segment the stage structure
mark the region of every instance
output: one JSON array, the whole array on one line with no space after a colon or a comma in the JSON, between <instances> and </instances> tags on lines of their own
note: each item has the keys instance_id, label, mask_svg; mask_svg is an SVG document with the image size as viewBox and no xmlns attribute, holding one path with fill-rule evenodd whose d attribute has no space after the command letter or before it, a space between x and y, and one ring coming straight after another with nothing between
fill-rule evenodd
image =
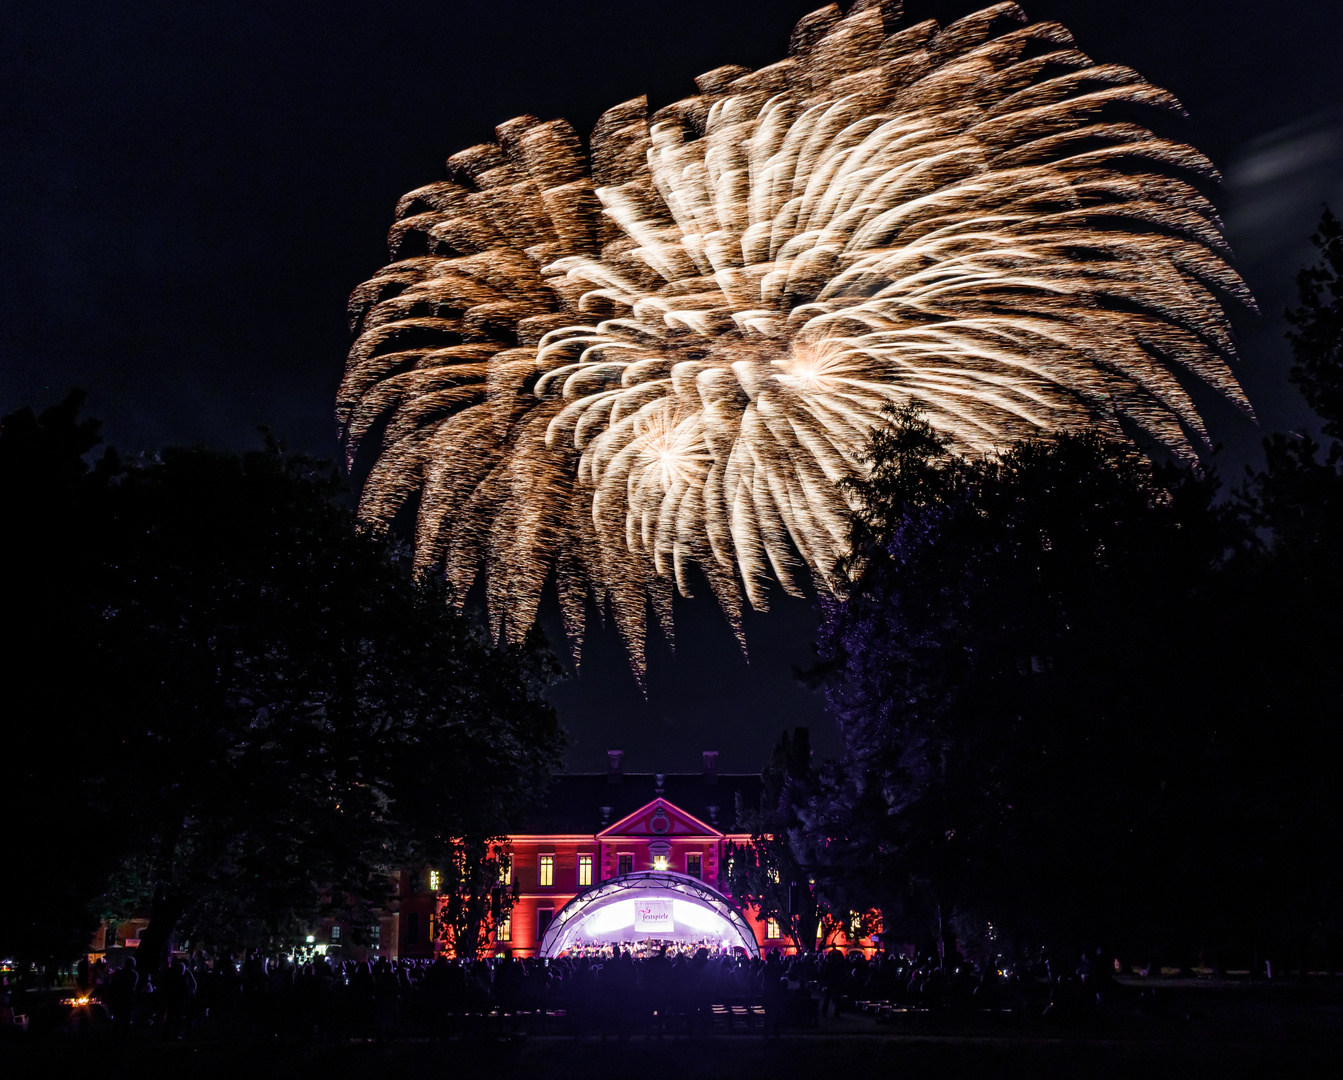
<instances>
[{"instance_id":1,"label":"stage structure","mask_svg":"<svg viewBox=\"0 0 1343 1080\"><path fill-rule=\"evenodd\" d=\"M700 945L714 952L727 951L755 957L760 954L754 931L727 897L694 877L669 871L636 872L601 882L576 895L557 913L540 942L538 952L542 957L556 957L591 947L650 941L682 948Z\"/></svg>"},{"instance_id":2,"label":"stage structure","mask_svg":"<svg viewBox=\"0 0 1343 1080\"><path fill-rule=\"evenodd\" d=\"M509 865L500 884L513 901L493 926L485 955L530 958L557 955L567 949L603 951L625 942L646 953L663 941L683 953L705 945L754 956L773 951L791 953L795 947L778 922L753 907L737 908L726 896L730 847L749 844L752 836L737 820L737 807L759 807L764 791L760 774L719 773L717 751L703 751L701 773L626 773L621 750L610 750L607 772L558 775L542 803L525 808L517 831L500 840ZM384 912L369 945L351 942L353 926L333 919L318 928L319 941L340 946L345 957L387 956L430 960L446 951L437 928L445 898L440 871L428 866L404 870L397 878L394 909ZM851 937L842 930L831 943L871 955L879 944L873 936Z\"/></svg>"}]
</instances>

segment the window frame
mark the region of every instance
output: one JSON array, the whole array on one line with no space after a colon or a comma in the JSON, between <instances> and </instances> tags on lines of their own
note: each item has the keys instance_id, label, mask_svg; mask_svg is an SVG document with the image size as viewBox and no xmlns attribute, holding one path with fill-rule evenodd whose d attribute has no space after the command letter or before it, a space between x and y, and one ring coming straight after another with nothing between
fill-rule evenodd
<instances>
[{"instance_id":1,"label":"window frame","mask_svg":"<svg viewBox=\"0 0 1343 1080\"><path fill-rule=\"evenodd\" d=\"M538 888L554 888L555 857L554 853L544 853L538 855L538 874L537 878Z\"/></svg>"},{"instance_id":2,"label":"window frame","mask_svg":"<svg viewBox=\"0 0 1343 1080\"><path fill-rule=\"evenodd\" d=\"M593 884L594 862L594 856L590 853L579 853L577 857L576 867L577 883L578 887L586 887Z\"/></svg>"}]
</instances>

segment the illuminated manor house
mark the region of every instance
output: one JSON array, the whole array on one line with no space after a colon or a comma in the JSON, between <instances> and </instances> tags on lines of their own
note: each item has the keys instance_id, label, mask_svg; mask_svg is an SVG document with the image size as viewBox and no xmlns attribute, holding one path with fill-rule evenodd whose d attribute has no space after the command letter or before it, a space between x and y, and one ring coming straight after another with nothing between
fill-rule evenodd
<instances>
[{"instance_id":1,"label":"illuminated manor house","mask_svg":"<svg viewBox=\"0 0 1343 1080\"><path fill-rule=\"evenodd\" d=\"M738 806L757 807L763 786L759 774L718 774L716 752L704 751L702 772L677 774L625 773L621 751L609 751L609 772L602 774L567 774L557 777L542 808L533 810L520 831L507 837L503 847L512 860L508 889L515 898L511 913L497 926L485 953L498 956L508 950L521 957L552 956L620 945L640 949L663 942L681 950L702 947L754 956L773 951L795 951L785 931L752 909L741 910L727 895L725 862L728 844L747 845L751 835L735 830ZM437 875L428 867L397 874L394 902L367 928L328 918L308 937L309 947L353 960L383 956L431 959L446 949L438 934ZM113 948L134 948L148 919L140 918L100 926L89 952L94 958ZM870 937L849 942L842 933L830 943L871 953L876 945Z\"/></svg>"},{"instance_id":2,"label":"illuminated manor house","mask_svg":"<svg viewBox=\"0 0 1343 1080\"><path fill-rule=\"evenodd\" d=\"M759 804L762 780L758 774L718 774L716 752L704 752L702 772L686 774L636 774L623 772L621 751L609 751L610 767L606 774L566 774L557 778L542 809L533 812L521 831L508 837L505 848L511 858L511 887L516 898L510 915L496 928L490 952L511 949L516 956L554 956L582 949L654 941L684 948L703 946L751 955L792 947L786 935L751 909L740 910L727 895L724 860L728 843L747 844L748 833L734 832L738 801L751 808ZM444 947L434 939L436 895L409 873L402 878L399 912L383 918L382 953L405 957L430 957ZM843 946L873 948L866 939Z\"/></svg>"}]
</instances>

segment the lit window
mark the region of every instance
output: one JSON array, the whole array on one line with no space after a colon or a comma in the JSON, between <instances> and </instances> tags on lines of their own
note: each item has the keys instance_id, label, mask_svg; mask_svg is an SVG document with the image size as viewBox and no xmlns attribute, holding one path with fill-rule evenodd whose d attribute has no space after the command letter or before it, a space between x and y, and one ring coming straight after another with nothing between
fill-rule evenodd
<instances>
[{"instance_id":1,"label":"lit window","mask_svg":"<svg viewBox=\"0 0 1343 1080\"><path fill-rule=\"evenodd\" d=\"M769 940L777 940L781 938L781 929L777 920L773 918L768 918L766 926L766 938Z\"/></svg>"},{"instance_id":2,"label":"lit window","mask_svg":"<svg viewBox=\"0 0 1343 1080\"><path fill-rule=\"evenodd\" d=\"M540 887L553 887L554 881L554 855L541 855L539 858L539 874L538 883Z\"/></svg>"},{"instance_id":3,"label":"lit window","mask_svg":"<svg viewBox=\"0 0 1343 1080\"><path fill-rule=\"evenodd\" d=\"M780 874L778 868L773 868L768 871L768 876L770 881L775 884L780 884Z\"/></svg>"},{"instance_id":4,"label":"lit window","mask_svg":"<svg viewBox=\"0 0 1343 1080\"><path fill-rule=\"evenodd\" d=\"M439 871L435 870L429 870L429 888L431 892L438 893L441 886L441 875Z\"/></svg>"},{"instance_id":5,"label":"lit window","mask_svg":"<svg viewBox=\"0 0 1343 1080\"><path fill-rule=\"evenodd\" d=\"M329 939L331 943L338 943L341 939L341 927L338 925L332 925L330 929L330 935Z\"/></svg>"},{"instance_id":6,"label":"lit window","mask_svg":"<svg viewBox=\"0 0 1343 1080\"><path fill-rule=\"evenodd\" d=\"M627 875L633 872L633 854L618 854L618 875Z\"/></svg>"},{"instance_id":7,"label":"lit window","mask_svg":"<svg viewBox=\"0 0 1343 1080\"><path fill-rule=\"evenodd\" d=\"M593 868L593 856L589 854L582 854L578 856L577 869L578 879L577 883L579 887L588 886L592 884Z\"/></svg>"},{"instance_id":8,"label":"lit window","mask_svg":"<svg viewBox=\"0 0 1343 1080\"><path fill-rule=\"evenodd\" d=\"M686 872L689 877L702 878L702 856L699 854L688 854L686 857Z\"/></svg>"},{"instance_id":9,"label":"lit window","mask_svg":"<svg viewBox=\"0 0 1343 1080\"><path fill-rule=\"evenodd\" d=\"M653 860L653 866L655 871L662 872L666 872L668 865L668 857L664 855L656 855Z\"/></svg>"},{"instance_id":10,"label":"lit window","mask_svg":"<svg viewBox=\"0 0 1343 1080\"><path fill-rule=\"evenodd\" d=\"M849 941L856 942L862 937L862 919L860 914L855 911L851 911L849 921Z\"/></svg>"},{"instance_id":11,"label":"lit window","mask_svg":"<svg viewBox=\"0 0 1343 1080\"><path fill-rule=\"evenodd\" d=\"M511 915L504 915L499 920L496 927L495 936L496 941L504 942L511 941Z\"/></svg>"},{"instance_id":12,"label":"lit window","mask_svg":"<svg viewBox=\"0 0 1343 1080\"><path fill-rule=\"evenodd\" d=\"M499 878L501 885L508 886L512 885L511 878L511 857L507 857L501 862L499 870Z\"/></svg>"}]
</instances>

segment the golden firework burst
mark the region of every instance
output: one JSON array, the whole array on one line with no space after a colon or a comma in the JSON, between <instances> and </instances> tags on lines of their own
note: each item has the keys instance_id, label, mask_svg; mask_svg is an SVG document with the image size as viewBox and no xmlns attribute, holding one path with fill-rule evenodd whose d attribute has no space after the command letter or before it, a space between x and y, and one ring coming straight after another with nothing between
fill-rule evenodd
<instances>
[{"instance_id":1,"label":"golden firework burst","mask_svg":"<svg viewBox=\"0 0 1343 1080\"><path fill-rule=\"evenodd\" d=\"M607 110L584 146L567 122L522 116L497 127L497 140L451 156L447 178L400 199L389 241L394 261L353 292L350 310L355 335L337 405L350 456L372 437L381 442L361 497L360 514L381 523L417 497L416 562L443 568L460 597L483 570L493 632L515 641L533 624L544 583L554 575L569 637L578 651L589 593L610 609L640 672L648 606L670 636L673 588L687 595L692 565L704 576L740 637L741 595L764 610L770 580L797 594L800 571L829 589L850 511L838 481L861 473L864 444L884 405L914 401L959 451L984 454L1022 437L1094 424L1117 435L1125 422L1182 453L1206 434L1185 384L1202 381L1249 410L1226 361L1235 355L1222 301L1253 302L1227 261L1219 218L1196 184L1216 176L1206 157L1135 122L1134 107L1179 108L1173 97L1122 65L1092 63L1057 22L1028 23L1015 3L998 4L950 24L899 25L899 3L858 2L844 15L831 5L798 22L787 59L757 71L726 66L696 78L699 93L649 115L642 97Z\"/></svg>"}]
</instances>

